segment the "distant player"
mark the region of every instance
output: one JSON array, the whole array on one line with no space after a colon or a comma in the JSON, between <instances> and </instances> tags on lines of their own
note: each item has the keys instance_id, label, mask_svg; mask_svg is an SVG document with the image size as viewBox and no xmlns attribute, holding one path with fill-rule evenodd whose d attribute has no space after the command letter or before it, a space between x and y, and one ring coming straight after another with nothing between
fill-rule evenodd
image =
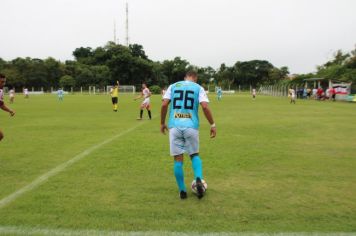
<instances>
[{"instance_id":1,"label":"distant player","mask_svg":"<svg viewBox=\"0 0 356 236\"><path fill-rule=\"evenodd\" d=\"M64 92L62 88L58 89L57 93L58 99L59 101L63 101Z\"/></svg>"},{"instance_id":2,"label":"distant player","mask_svg":"<svg viewBox=\"0 0 356 236\"><path fill-rule=\"evenodd\" d=\"M29 92L27 88L24 88L23 91L24 96L27 100L29 97Z\"/></svg>"},{"instance_id":3,"label":"distant player","mask_svg":"<svg viewBox=\"0 0 356 236\"><path fill-rule=\"evenodd\" d=\"M183 155L186 151L190 155L195 179L197 186L197 195L199 199L203 197L204 191L202 181L203 177L202 164L199 154L199 118L198 113L199 105L202 107L204 114L211 126L210 131L210 137L213 138L216 136L216 129L212 114L208 106L209 100L203 87L197 84L197 73L192 71L186 74L185 80L170 85L164 97L161 109L161 124L160 131L164 134L169 128L170 153L174 158L174 173L180 194L180 198L183 199L187 198L187 190L184 182L183 161ZM169 105L169 116L168 129L165 123L168 107Z\"/></svg>"},{"instance_id":4,"label":"distant player","mask_svg":"<svg viewBox=\"0 0 356 236\"><path fill-rule=\"evenodd\" d=\"M218 87L217 92L217 98L219 102L222 98L222 91L221 87Z\"/></svg>"},{"instance_id":5,"label":"distant player","mask_svg":"<svg viewBox=\"0 0 356 236\"><path fill-rule=\"evenodd\" d=\"M252 95L254 101L256 98L256 90L254 87L252 90Z\"/></svg>"},{"instance_id":6,"label":"distant player","mask_svg":"<svg viewBox=\"0 0 356 236\"><path fill-rule=\"evenodd\" d=\"M1 74L0 75L0 109L1 109L9 113L10 113L11 116L14 116L15 114L15 112L6 106L4 102L4 95L3 88L6 82L6 80L5 75ZM0 142L4 137L4 136L1 130L0 131Z\"/></svg>"},{"instance_id":7,"label":"distant player","mask_svg":"<svg viewBox=\"0 0 356 236\"><path fill-rule=\"evenodd\" d=\"M140 99L142 98L144 99L140 106L140 114L139 118L136 119L138 120L142 120L143 113L143 109L146 109L148 111L148 115L150 120L152 119L151 115L150 104L150 99L151 93L146 84L144 82L142 85L142 90L141 95L135 98L134 100Z\"/></svg>"},{"instance_id":8,"label":"distant player","mask_svg":"<svg viewBox=\"0 0 356 236\"><path fill-rule=\"evenodd\" d=\"M112 99L113 109L114 112L117 112L118 108L118 102L119 86L119 82L118 80L112 89L111 87L110 94Z\"/></svg>"},{"instance_id":9,"label":"distant player","mask_svg":"<svg viewBox=\"0 0 356 236\"><path fill-rule=\"evenodd\" d=\"M15 89L13 88L9 91L10 103L10 104L14 103L15 95Z\"/></svg>"},{"instance_id":10,"label":"distant player","mask_svg":"<svg viewBox=\"0 0 356 236\"><path fill-rule=\"evenodd\" d=\"M289 88L289 92L290 98L291 98L290 103L294 103L295 104L296 103L295 98L296 100L296 93L294 89L292 87L290 90Z\"/></svg>"}]
</instances>

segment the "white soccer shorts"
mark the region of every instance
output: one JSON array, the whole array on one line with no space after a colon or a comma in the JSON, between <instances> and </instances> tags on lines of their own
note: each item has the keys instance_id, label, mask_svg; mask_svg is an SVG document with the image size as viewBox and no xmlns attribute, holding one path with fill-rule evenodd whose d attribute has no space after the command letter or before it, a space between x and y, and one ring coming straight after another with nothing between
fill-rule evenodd
<instances>
[{"instance_id":1,"label":"white soccer shorts","mask_svg":"<svg viewBox=\"0 0 356 236\"><path fill-rule=\"evenodd\" d=\"M180 155L184 153L188 153L190 155L197 153L199 153L199 132L197 129L189 128L171 128L169 130L170 152L171 156L175 156Z\"/></svg>"}]
</instances>

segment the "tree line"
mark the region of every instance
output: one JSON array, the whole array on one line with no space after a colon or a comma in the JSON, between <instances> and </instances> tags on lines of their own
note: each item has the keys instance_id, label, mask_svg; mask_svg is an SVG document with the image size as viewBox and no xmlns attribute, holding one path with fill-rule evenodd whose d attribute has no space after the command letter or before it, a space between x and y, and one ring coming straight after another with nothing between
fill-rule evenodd
<instances>
[{"instance_id":1,"label":"tree line","mask_svg":"<svg viewBox=\"0 0 356 236\"><path fill-rule=\"evenodd\" d=\"M156 85L162 87L183 79L185 74L189 70L196 70L199 76L199 83L206 87L211 83L224 88L245 88L258 85L275 83L286 78L289 72L287 67L278 68L274 66L266 60L238 61L232 66L227 66L223 63L217 70L211 67L198 67L185 60L180 57L176 57L171 60L165 60L161 62L154 61L148 58L142 45L132 44L127 47L113 42L108 42L105 46L96 48L84 47L76 48L73 52L74 60L69 60L62 62L51 57L45 59L29 58L17 58L10 61L6 61L0 58L0 72L6 75L7 79L7 86L16 88L31 87L39 88L42 87L45 89L63 87L67 89L71 87L77 88L88 86L104 86L112 84L119 80L121 84L134 85L138 85L145 81L148 85Z\"/></svg>"},{"instance_id":2,"label":"tree line","mask_svg":"<svg viewBox=\"0 0 356 236\"><path fill-rule=\"evenodd\" d=\"M303 84L304 79L313 78L323 78L329 80L344 82L353 82L353 87L355 90L356 80L356 45L355 48L349 52L343 52L341 49L335 52L332 59L328 61L324 64L316 67L317 71L315 73L301 74L294 77L289 83L294 84Z\"/></svg>"}]
</instances>

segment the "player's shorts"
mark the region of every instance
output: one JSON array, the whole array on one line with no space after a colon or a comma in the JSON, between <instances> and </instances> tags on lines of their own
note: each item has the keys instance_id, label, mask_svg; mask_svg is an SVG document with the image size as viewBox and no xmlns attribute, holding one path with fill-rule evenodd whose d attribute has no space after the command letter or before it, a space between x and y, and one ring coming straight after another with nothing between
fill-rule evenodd
<instances>
[{"instance_id":1,"label":"player's shorts","mask_svg":"<svg viewBox=\"0 0 356 236\"><path fill-rule=\"evenodd\" d=\"M199 132L197 129L189 128L171 128L169 130L170 152L171 156L175 156L180 155L184 153L188 153L190 155L197 153L199 153Z\"/></svg>"},{"instance_id":2,"label":"player's shorts","mask_svg":"<svg viewBox=\"0 0 356 236\"><path fill-rule=\"evenodd\" d=\"M112 104L117 104L118 102L118 97L112 97Z\"/></svg>"},{"instance_id":3,"label":"player's shorts","mask_svg":"<svg viewBox=\"0 0 356 236\"><path fill-rule=\"evenodd\" d=\"M144 99L144 100L141 104L141 108L145 108L148 109L150 108L150 100L151 99L148 98Z\"/></svg>"}]
</instances>

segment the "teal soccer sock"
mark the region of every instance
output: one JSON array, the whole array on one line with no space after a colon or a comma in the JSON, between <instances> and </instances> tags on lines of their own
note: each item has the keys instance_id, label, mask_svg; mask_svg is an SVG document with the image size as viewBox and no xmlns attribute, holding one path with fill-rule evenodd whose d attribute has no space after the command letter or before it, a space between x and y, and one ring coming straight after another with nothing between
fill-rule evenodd
<instances>
[{"instance_id":1,"label":"teal soccer sock","mask_svg":"<svg viewBox=\"0 0 356 236\"><path fill-rule=\"evenodd\" d=\"M184 181L184 175L183 166L183 162L180 162L174 161L174 173L178 187L179 187L179 191L185 191L186 193L186 187Z\"/></svg>"},{"instance_id":2,"label":"teal soccer sock","mask_svg":"<svg viewBox=\"0 0 356 236\"><path fill-rule=\"evenodd\" d=\"M193 173L194 171L194 177L195 179L199 177L201 179L203 179L202 166L202 162L199 156L197 155L195 156L191 159L192 163Z\"/></svg>"}]
</instances>

